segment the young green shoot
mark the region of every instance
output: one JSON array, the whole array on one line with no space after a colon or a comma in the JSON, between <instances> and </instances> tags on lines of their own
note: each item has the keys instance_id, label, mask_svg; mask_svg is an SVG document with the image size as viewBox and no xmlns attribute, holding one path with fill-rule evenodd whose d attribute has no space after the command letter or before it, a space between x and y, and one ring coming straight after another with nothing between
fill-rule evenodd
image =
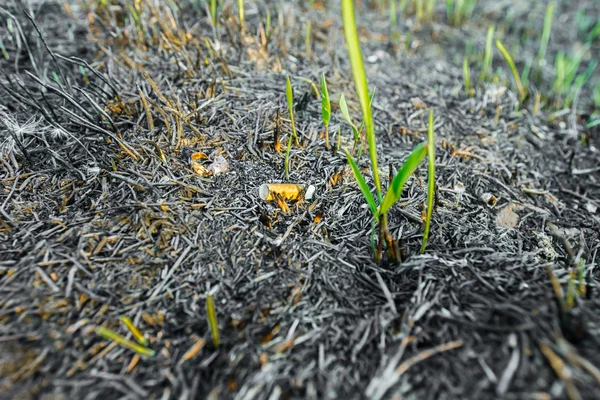
<instances>
[{"instance_id":1,"label":"young green shoot","mask_svg":"<svg viewBox=\"0 0 600 400\"><path fill-rule=\"evenodd\" d=\"M472 89L470 77L470 69L468 59L469 58L465 56L464 60L463 61L463 72L464 86L465 92L467 95L471 95L472 91Z\"/></svg>"},{"instance_id":2,"label":"young green shoot","mask_svg":"<svg viewBox=\"0 0 600 400\"><path fill-rule=\"evenodd\" d=\"M325 74L323 74L321 78L321 100L322 106L321 108L322 120L325 127L325 146L328 151L329 149L329 126L331 115L331 106L327 87L326 83Z\"/></svg>"},{"instance_id":3,"label":"young green shoot","mask_svg":"<svg viewBox=\"0 0 600 400\"><path fill-rule=\"evenodd\" d=\"M299 145L299 140L297 134L295 123L294 113L293 108L293 91L290 78L289 79L289 75L286 79L286 98L289 111L292 130L293 137L297 146Z\"/></svg>"},{"instance_id":4,"label":"young green shoot","mask_svg":"<svg viewBox=\"0 0 600 400\"><path fill-rule=\"evenodd\" d=\"M355 143L354 144L355 150L358 146L359 150L360 155L360 146L361 148L359 131L356 126L352 121L350 117L348 107L344 96L342 93L339 100L339 107L342 114L347 123L350 125L353 133Z\"/></svg>"},{"instance_id":5,"label":"young green shoot","mask_svg":"<svg viewBox=\"0 0 600 400\"><path fill-rule=\"evenodd\" d=\"M216 26L217 24L217 0L210 0L210 10L211 18L213 26Z\"/></svg>"},{"instance_id":6,"label":"young green shoot","mask_svg":"<svg viewBox=\"0 0 600 400\"><path fill-rule=\"evenodd\" d=\"M492 25L488 27L486 38L484 56L481 73L479 77L480 81L485 81L488 76L488 71L492 64L493 56L493 40L495 28L495 25Z\"/></svg>"},{"instance_id":7,"label":"young green shoot","mask_svg":"<svg viewBox=\"0 0 600 400\"><path fill-rule=\"evenodd\" d=\"M551 31L555 6L556 6L555 2L550 2L547 6L544 21L541 41L536 61L536 71L539 71L542 65L542 62L545 58L549 42Z\"/></svg>"},{"instance_id":8,"label":"young green shoot","mask_svg":"<svg viewBox=\"0 0 600 400\"><path fill-rule=\"evenodd\" d=\"M434 197L435 189L435 156L434 133L434 116L433 109L429 109L428 130L428 140L427 144L428 162L428 179L427 202L426 216L424 234L421 249L421 253L424 253L426 248L429 236Z\"/></svg>"},{"instance_id":9,"label":"young green shoot","mask_svg":"<svg viewBox=\"0 0 600 400\"><path fill-rule=\"evenodd\" d=\"M522 103L525 99L527 95L527 91L523 85L520 76L512 58L510 54L503 44L501 40L497 38L496 42L496 46L504 58L508 65L511 71L518 91L519 97L519 103Z\"/></svg>"},{"instance_id":10,"label":"young green shoot","mask_svg":"<svg viewBox=\"0 0 600 400\"><path fill-rule=\"evenodd\" d=\"M207 317L209 325L211 332L212 341L215 348L218 348L220 341L219 331L216 311L215 308L213 296L209 294L206 298L206 307Z\"/></svg>"},{"instance_id":11,"label":"young green shoot","mask_svg":"<svg viewBox=\"0 0 600 400\"><path fill-rule=\"evenodd\" d=\"M244 0L238 0L238 8L240 25L242 28L243 29L245 19Z\"/></svg>"},{"instance_id":12,"label":"young green shoot","mask_svg":"<svg viewBox=\"0 0 600 400\"><path fill-rule=\"evenodd\" d=\"M384 242L390 255L390 259L397 262L402 259L396 242L388 231L386 213L397 202L401 195L403 187L409 177L420 164L426 155L427 149L426 144L419 144L407 158L393 179L384 197L382 192L377 163L376 143L371 105L372 98L369 93L366 75L358 37L354 12L354 0L342 0L342 15L344 30L355 86L363 115L371 165L371 171L376 188L377 197L373 196L357 164L350 154L346 152L347 158L359 187L375 220L379 223L379 241L375 259L380 260ZM340 97L340 107L345 118L349 120L348 110L344 99ZM380 207L375 208L378 202Z\"/></svg>"},{"instance_id":13,"label":"young green shoot","mask_svg":"<svg viewBox=\"0 0 600 400\"><path fill-rule=\"evenodd\" d=\"M397 26L397 15L396 4L396 0L389 0L390 23L391 30L394 30Z\"/></svg>"}]
</instances>

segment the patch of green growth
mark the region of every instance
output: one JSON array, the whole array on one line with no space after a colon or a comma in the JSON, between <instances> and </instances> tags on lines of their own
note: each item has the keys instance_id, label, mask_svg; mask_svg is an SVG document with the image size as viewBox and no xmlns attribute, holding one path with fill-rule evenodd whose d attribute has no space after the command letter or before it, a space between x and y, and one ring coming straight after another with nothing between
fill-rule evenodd
<instances>
[{"instance_id":1,"label":"patch of green growth","mask_svg":"<svg viewBox=\"0 0 600 400\"><path fill-rule=\"evenodd\" d=\"M593 60L581 74L577 74L584 56L589 47L584 45L584 48L574 55L567 55L562 51L557 54L555 60L553 81L552 84L552 90L558 104L564 98L566 106L570 104L581 88L591 77L597 65L597 61Z\"/></svg>"},{"instance_id":2,"label":"patch of green growth","mask_svg":"<svg viewBox=\"0 0 600 400\"><path fill-rule=\"evenodd\" d=\"M329 126L331 115L331 106L327 87L326 83L325 74L323 74L321 80L321 101L322 105L321 108L322 120L325 127L325 144L327 151L329 148Z\"/></svg>"},{"instance_id":3,"label":"patch of green growth","mask_svg":"<svg viewBox=\"0 0 600 400\"><path fill-rule=\"evenodd\" d=\"M427 21L431 21L433 17L433 12L437 4L437 0L426 0L425 9L425 18Z\"/></svg>"},{"instance_id":4,"label":"patch of green growth","mask_svg":"<svg viewBox=\"0 0 600 400\"><path fill-rule=\"evenodd\" d=\"M519 103L523 102L527 96L527 89L523 85L519 74L512 57L508 51L504 46L501 40L497 38L496 42L496 46L504 58L508 65L512 73L514 81L518 91L519 97Z\"/></svg>"},{"instance_id":5,"label":"patch of green growth","mask_svg":"<svg viewBox=\"0 0 600 400\"><path fill-rule=\"evenodd\" d=\"M485 81L488 77L488 69L492 66L493 56L493 40L495 29L495 25L491 24L493 25L489 26L486 35L486 40L485 44L484 57L481 72L479 77L480 81Z\"/></svg>"},{"instance_id":6,"label":"patch of green growth","mask_svg":"<svg viewBox=\"0 0 600 400\"><path fill-rule=\"evenodd\" d=\"M580 7L576 13L575 22L580 39L584 41L589 43L595 41L600 35L600 21L597 16L588 16L587 11L584 7Z\"/></svg>"},{"instance_id":7,"label":"patch of green growth","mask_svg":"<svg viewBox=\"0 0 600 400\"><path fill-rule=\"evenodd\" d=\"M419 144L408 157L392 181L384 198L379 175L375 135L373 119L367 79L360 47L356 25L353 0L342 0L342 15L345 37L352 71L365 125L372 176L375 184L376 198L371 192L366 181L353 157L346 151L346 156L354 174L355 178L375 221L379 222L379 239L378 246L375 256L375 260L380 260L385 241L389 256L391 261L397 262L401 260L401 256L397 241L393 239L387 228L387 212L399 199L404 185L410 176L423 160L427 152L427 145Z\"/></svg>"},{"instance_id":8,"label":"patch of green growth","mask_svg":"<svg viewBox=\"0 0 600 400\"><path fill-rule=\"evenodd\" d=\"M477 0L446 0L446 11L449 24L453 26L458 27L464 23L469 20L477 3Z\"/></svg>"}]
</instances>

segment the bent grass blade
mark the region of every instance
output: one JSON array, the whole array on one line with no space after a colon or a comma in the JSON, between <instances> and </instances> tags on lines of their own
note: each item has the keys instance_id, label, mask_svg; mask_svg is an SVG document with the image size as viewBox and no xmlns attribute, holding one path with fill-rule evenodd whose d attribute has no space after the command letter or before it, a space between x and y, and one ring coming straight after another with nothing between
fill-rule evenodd
<instances>
[{"instance_id":1,"label":"bent grass blade","mask_svg":"<svg viewBox=\"0 0 600 400\"><path fill-rule=\"evenodd\" d=\"M505 47L500 39L496 39L496 46L504 58L508 65L513 75L514 80L519 94L519 103L523 102L527 96L527 92L523 85L517 69L511 56L507 49Z\"/></svg>"}]
</instances>

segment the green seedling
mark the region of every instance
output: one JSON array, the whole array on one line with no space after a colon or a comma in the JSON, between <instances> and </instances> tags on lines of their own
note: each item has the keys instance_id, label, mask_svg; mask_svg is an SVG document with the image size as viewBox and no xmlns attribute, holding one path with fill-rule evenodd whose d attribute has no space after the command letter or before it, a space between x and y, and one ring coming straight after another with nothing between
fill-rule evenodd
<instances>
[{"instance_id":1,"label":"green seedling","mask_svg":"<svg viewBox=\"0 0 600 400\"><path fill-rule=\"evenodd\" d=\"M347 104L344 95L342 94L339 100L339 107L342 114L347 123L351 126L354 138L354 150L358 149L360 158L361 151L360 136L359 131L356 126L352 121L350 117Z\"/></svg>"},{"instance_id":2,"label":"green seedling","mask_svg":"<svg viewBox=\"0 0 600 400\"><path fill-rule=\"evenodd\" d=\"M295 122L293 107L293 91L290 78L289 79L289 75L286 79L286 98L289 111L292 130L292 133L295 140L296 145L299 145L299 142L296 129Z\"/></svg>"},{"instance_id":3,"label":"green seedling","mask_svg":"<svg viewBox=\"0 0 600 400\"><path fill-rule=\"evenodd\" d=\"M465 57L463 61L463 72L464 86L465 92L467 95L471 95L472 91L472 89L470 77L470 69L468 59L468 57Z\"/></svg>"},{"instance_id":4,"label":"green seedling","mask_svg":"<svg viewBox=\"0 0 600 400\"><path fill-rule=\"evenodd\" d=\"M486 34L486 38L483 62L481 72L479 77L480 81L485 81L488 77L488 71L492 64L493 56L493 40L495 29L495 25L489 26Z\"/></svg>"},{"instance_id":5,"label":"green seedling","mask_svg":"<svg viewBox=\"0 0 600 400\"><path fill-rule=\"evenodd\" d=\"M213 296L209 294L206 298L206 307L207 317L209 325L211 332L212 341L215 348L218 348L220 341L219 331L218 324L217 316L215 308Z\"/></svg>"},{"instance_id":6,"label":"green seedling","mask_svg":"<svg viewBox=\"0 0 600 400\"><path fill-rule=\"evenodd\" d=\"M538 53L536 61L536 74L538 74L541 67L542 62L545 58L549 42L551 31L555 6L556 6L555 2L550 2L546 9L543 27L542 36Z\"/></svg>"},{"instance_id":7,"label":"green seedling","mask_svg":"<svg viewBox=\"0 0 600 400\"><path fill-rule=\"evenodd\" d=\"M577 72L581 64L584 55L589 47L585 46L580 52L573 56L568 56L562 51L557 54L555 61L554 76L552 85L552 89L556 97L560 98L566 95L568 104L572 101L578 90L591 78L592 74L596 67L597 63L595 60L590 63L584 72L578 75Z\"/></svg>"},{"instance_id":8,"label":"green seedling","mask_svg":"<svg viewBox=\"0 0 600 400\"><path fill-rule=\"evenodd\" d=\"M375 221L379 223L379 239L378 248L375 256L376 260L380 260L384 242L385 242L392 261L400 261L401 257L397 244L388 231L386 213L397 202L401 195L402 189L408 178L421 163L427 152L426 144L419 144L408 157L392 181L384 197L379 176L375 135L372 112L367 79L360 47L356 25L353 0L342 0L342 15L345 37L356 90L359 100L364 120L373 180L375 184L376 198L371 192L357 164L350 153L346 152L347 159L353 171L355 178ZM379 207L375 206L379 203Z\"/></svg>"},{"instance_id":9,"label":"green seedling","mask_svg":"<svg viewBox=\"0 0 600 400\"><path fill-rule=\"evenodd\" d=\"M519 94L519 103L522 103L525 99L527 95L527 91L523 85L517 69L511 56L507 49L505 47L500 39L496 39L496 46L504 58L508 65L512 73L514 80L516 86Z\"/></svg>"},{"instance_id":10,"label":"green seedling","mask_svg":"<svg viewBox=\"0 0 600 400\"><path fill-rule=\"evenodd\" d=\"M396 0L389 0L390 23L390 26L392 30L396 28L397 26L397 15L396 4Z\"/></svg>"},{"instance_id":11,"label":"green seedling","mask_svg":"<svg viewBox=\"0 0 600 400\"><path fill-rule=\"evenodd\" d=\"M210 13L213 26L216 26L217 24L217 0L210 0Z\"/></svg>"},{"instance_id":12,"label":"green seedling","mask_svg":"<svg viewBox=\"0 0 600 400\"><path fill-rule=\"evenodd\" d=\"M325 127L325 144L327 151L329 148L329 126L331 115L331 106L327 87L326 83L325 74L323 74L321 78L321 100L322 106L321 108L322 120Z\"/></svg>"},{"instance_id":13,"label":"green seedling","mask_svg":"<svg viewBox=\"0 0 600 400\"><path fill-rule=\"evenodd\" d=\"M245 15L244 4L244 0L238 0L238 10L239 14L240 26L244 27Z\"/></svg>"},{"instance_id":14,"label":"green seedling","mask_svg":"<svg viewBox=\"0 0 600 400\"><path fill-rule=\"evenodd\" d=\"M265 30L265 34L267 38L269 38L271 33L271 14L270 9L267 9L266 12Z\"/></svg>"},{"instance_id":15,"label":"green seedling","mask_svg":"<svg viewBox=\"0 0 600 400\"><path fill-rule=\"evenodd\" d=\"M437 3L437 0L427 0L425 6L425 18L427 21L431 21L433 17L433 12Z\"/></svg>"},{"instance_id":16,"label":"green seedling","mask_svg":"<svg viewBox=\"0 0 600 400\"><path fill-rule=\"evenodd\" d=\"M456 26L460 26L471 17L472 13L477 2L477 0L446 0L446 11L448 20L451 25Z\"/></svg>"},{"instance_id":17,"label":"green seedling","mask_svg":"<svg viewBox=\"0 0 600 400\"><path fill-rule=\"evenodd\" d=\"M598 64L597 60L592 60L588 66L585 71L577 76L574 83L570 89L566 99L565 100L565 105L568 106L572 103L577 95L580 91L583 86L589 81L596 68Z\"/></svg>"},{"instance_id":18,"label":"green seedling","mask_svg":"<svg viewBox=\"0 0 600 400\"><path fill-rule=\"evenodd\" d=\"M416 18L417 16L418 21L422 22L424 19L424 9L423 0L415 0Z\"/></svg>"},{"instance_id":19,"label":"green seedling","mask_svg":"<svg viewBox=\"0 0 600 400\"><path fill-rule=\"evenodd\" d=\"M428 130L428 140L427 144L428 162L428 180L427 203L425 226L423 239L421 249L421 253L424 253L426 248L429 236L432 212L433 212L433 205L435 190L435 154L434 131L434 116L433 109L429 109Z\"/></svg>"}]
</instances>

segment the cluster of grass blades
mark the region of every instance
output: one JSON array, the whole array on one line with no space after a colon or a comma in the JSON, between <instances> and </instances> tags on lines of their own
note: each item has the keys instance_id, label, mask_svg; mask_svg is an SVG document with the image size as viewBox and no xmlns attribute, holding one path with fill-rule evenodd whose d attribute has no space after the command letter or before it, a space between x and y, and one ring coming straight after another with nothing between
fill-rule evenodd
<instances>
[{"instance_id":1,"label":"cluster of grass blades","mask_svg":"<svg viewBox=\"0 0 600 400\"><path fill-rule=\"evenodd\" d=\"M458 27L467 21L471 16L478 0L446 0L446 11L449 24Z\"/></svg>"},{"instance_id":2,"label":"cluster of grass blades","mask_svg":"<svg viewBox=\"0 0 600 400\"><path fill-rule=\"evenodd\" d=\"M353 0L342 0L342 15L346 42L356 90L361 107L366 133L372 176L375 184L376 198L372 193L356 162L350 153L346 151L346 157L375 222L379 224L379 239L375 255L377 261L381 260L384 242L391 262L400 262L402 257L397 242L388 231L386 214L389 210L400 198L404 185L410 176L421 163L427 154L429 154L429 166L428 207L426 221L426 232L421 251L425 250L427 238L428 238L434 191L434 166L433 111L430 109L429 120L428 142L417 145L405 161L391 182L384 197L379 175L374 127L371 105L372 96L369 96L369 90L356 25Z\"/></svg>"}]
</instances>

